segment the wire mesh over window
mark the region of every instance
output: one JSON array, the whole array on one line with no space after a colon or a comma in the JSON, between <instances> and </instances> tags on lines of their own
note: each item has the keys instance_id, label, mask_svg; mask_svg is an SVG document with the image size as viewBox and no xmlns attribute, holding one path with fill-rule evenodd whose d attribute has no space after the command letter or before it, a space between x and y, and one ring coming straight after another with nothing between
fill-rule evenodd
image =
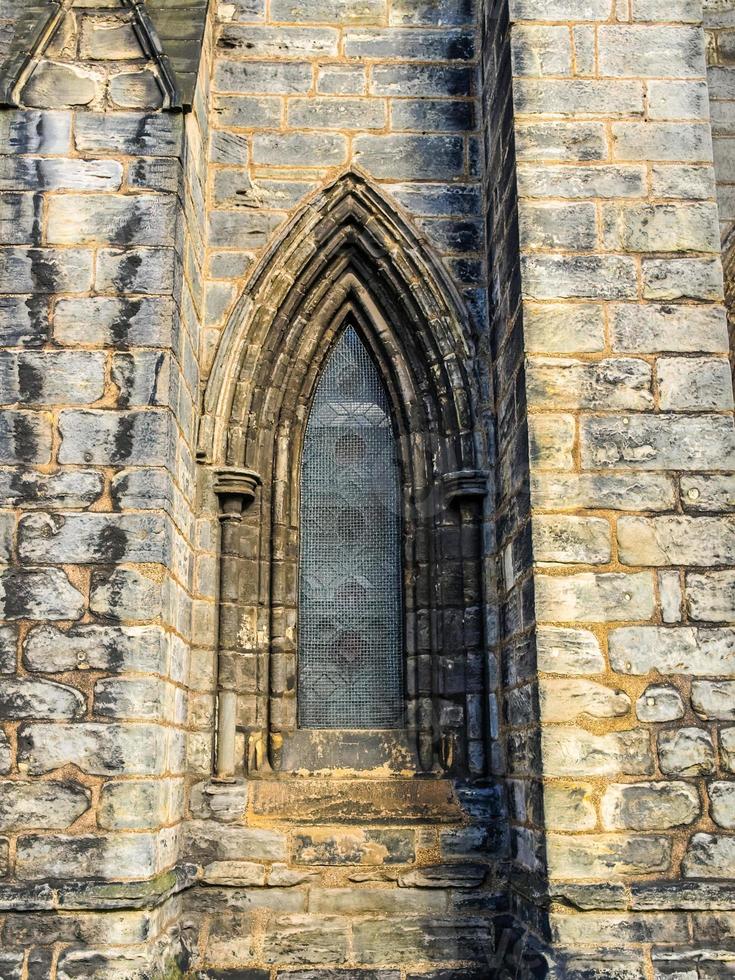
<instances>
[{"instance_id":1,"label":"wire mesh over window","mask_svg":"<svg viewBox=\"0 0 735 980\"><path fill-rule=\"evenodd\" d=\"M299 724L307 728L392 728L401 725L403 709L400 477L398 454L386 392L373 361L353 327L347 328L330 356L318 384L306 430L301 475L301 533L299 607Z\"/></svg>"}]
</instances>

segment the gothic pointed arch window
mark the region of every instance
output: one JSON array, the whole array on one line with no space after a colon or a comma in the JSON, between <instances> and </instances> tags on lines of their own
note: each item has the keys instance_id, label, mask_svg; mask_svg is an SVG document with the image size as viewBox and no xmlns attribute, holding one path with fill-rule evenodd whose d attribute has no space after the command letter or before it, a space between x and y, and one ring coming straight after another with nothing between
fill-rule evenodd
<instances>
[{"instance_id":1,"label":"gothic pointed arch window","mask_svg":"<svg viewBox=\"0 0 735 980\"><path fill-rule=\"evenodd\" d=\"M359 174L346 174L308 204L254 273L223 337L209 383L200 446L215 462L222 529L218 632L217 773L224 778L241 771L262 775L275 772L485 773L488 756L486 678L496 676L486 624L485 541L491 548L486 474L477 467L484 451L478 360L466 317L444 269L397 210ZM244 763L237 759L238 744L244 744Z\"/></svg>"},{"instance_id":2,"label":"gothic pointed arch window","mask_svg":"<svg viewBox=\"0 0 735 980\"><path fill-rule=\"evenodd\" d=\"M306 428L301 465L300 516L298 686L299 725L306 728L399 728L403 719L403 674L400 465L390 406L380 374L353 325L349 324L332 349L318 383Z\"/></svg>"}]
</instances>

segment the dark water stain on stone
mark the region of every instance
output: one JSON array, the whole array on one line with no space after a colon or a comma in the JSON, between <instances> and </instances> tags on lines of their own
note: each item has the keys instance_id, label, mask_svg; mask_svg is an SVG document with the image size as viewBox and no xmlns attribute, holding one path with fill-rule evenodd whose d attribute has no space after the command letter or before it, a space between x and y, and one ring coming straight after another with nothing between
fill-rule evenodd
<instances>
[{"instance_id":1,"label":"dark water stain on stone","mask_svg":"<svg viewBox=\"0 0 735 980\"><path fill-rule=\"evenodd\" d=\"M113 243L119 245L130 244L143 226L144 220L144 216L139 213L137 203L133 205L132 212L115 233L112 237Z\"/></svg>"},{"instance_id":2,"label":"dark water stain on stone","mask_svg":"<svg viewBox=\"0 0 735 980\"><path fill-rule=\"evenodd\" d=\"M21 402L39 402L43 400L44 374L36 365L29 361L21 355L18 362L18 381Z\"/></svg>"},{"instance_id":3,"label":"dark water stain on stone","mask_svg":"<svg viewBox=\"0 0 735 980\"><path fill-rule=\"evenodd\" d=\"M135 421L135 416L131 415L126 415L119 420L116 432L114 438L114 444L111 456L112 463L124 462L128 460L132 454L134 447Z\"/></svg>"},{"instance_id":4,"label":"dark water stain on stone","mask_svg":"<svg viewBox=\"0 0 735 980\"><path fill-rule=\"evenodd\" d=\"M120 511L123 509L124 499L129 490L129 484L130 480L129 476L125 476L112 484L111 492L112 506L114 511Z\"/></svg>"},{"instance_id":5,"label":"dark water stain on stone","mask_svg":"<svg viewBox=\"0 0 735 980\"><path fill-rule=\"evenodd\" d=\"M42 225L43 223L43 194L36 192L33 196L33 221L31 231L31 240L32 244L37 245L41 244L43 231Z\"/></svg>"},{"instance_id":6,"label":"dark water stain on stone","mask_svg":"<svg viewBox=\"0 0 735 980\"><path fill-rule=\"evenodd\" d=\"M120 561L124 557L127 547L127 533L120 527L113 525L108 525L103 528L98 537L97 543L94 549L95 557L112 563Z\"/></svg>"},{"instance_id":7,"label":"dark water stain on stone","mask_svg":"<svg viewBox=\"0 0 735 980\"><path fill-rule=\"evenodd\" d=\"M143 260L141 255L137 253L131 253L123 258L120 262L118 271L113 280L116 289L121 292L125 292L131 289L135 283L137 275L142 265Z\"/></svg>"},{"instance_id":8,"label":"dark water stain on stone","mask_svg":"<svg viewBox=\"0 0 735 980\"><path fill-rule=\"evenodd\" d=\"M27 253L30 264L29 274L33 283L33 293L53 293L57 291L58 284L57 279L57 269L54 260L42 250L37 248L30 248Z\"/></svg>"},{"instance_id":9,"label":"dark water stain on stone","mask_svg":"<svg viewBox=\"0 0 735 980\"><path fill-rule=\"evenodd\" d=\"M11 474L9 484L13 504L25 504L37 503L40 498L39 489L43 491L45 496L46 487L43 481L39 481L36 474L15 468Z\"/></svg>"},{"instance_id":10,"label":"dark water stain on stone","mask_svg":"<svg viewBox=\"0 0 735 980\"><path fill-rule=\"evenodd\" d=\"M148 136L148 124L150 117L149 115L143 115L138 121L133 139L133 147L130 148L129 152L133 149L144 150Z\"/></svg>"},{"instance_id":11,"label":"dark water stain on stone","mask_svg":"<svg viewBox=\"0 0 735 980\"><path fill-rule=\"evenodd\" d=\"M35 462L39 447L37 434L30 419L17 412L13 417L13 442L15 454L21 462Z\"/></svg>"},{"instance_id":12,"label":"dark water stain on stone","mask_svg":"<svg viewBox=\"0 0 735 980\"><path fill-rule=\"evenodd\" d=\"M115 358L113 375L114 380L118 387L118 394L116 400L117 406L124 409L129 407L135 379L135 361L132 355L127 355L123 354Z\"/></svg>"},{"instance_id":13,"label":"dark water stain on stone","mask_svg":"<svg viewBox=\"0 0 735 980\"><path fill-rule=\"evenodd\" d=\"M25 345L35 347L43 345L49 338L49 317L48 300L45 296L34 293L25 299L25 305L28 312L31 331Z\"/></svg>"},{"instance_id":14,"label":"dark water stain on stone","mask_svg":"<svg viewBox=\"0 0 735 980\"><path fill-rule=\"evenodd\" d=\"M0 578L5 597L4 602L4 609L5 617L14 619L31 618L34 595L33 580L29 581L28 577L19 569L11 569L5 571Z\"/></svg>"},{"instance_id":15,"label":"dark water stain on stone","mask_svg":"<svg viewBox=\"0 0 735 980\"><path fill-rule=\"evenodd\" d=\"M447 56L447 60L469 60L473 55L473 41L471 35L452 37L448 43Z\"/></svg>"},{"instance_id":16,"label":"dark water stain on stone","mask_svg":"<svg viewBox=\"0 0 735 980\"><path fill-rule=\"evenodd\" d=\"M161 371L165 362L165 354L162 352L157 356L154 368L154 376L150 394L148 400L148 405L152 406L158 403L158 385Z\"/></svg>"},{"instance_id":17,"label":"dark water stain on stone","mask_svg":"<svg viewBox=\"0 0 735 980\"><path fill-rule=\"evenodd\" d=\"M111 339L114 346L120 349L125 349L129 347L129 330L133 319L140 312L142 305L142 301L138 300L120 299L119 312L112 322L110 326Z\"/></svg>"},{"instance_id":18,"label":"dark water stain on stone","mask_svg":"<svg viewBox=\"0 0 735 980\"><path fill-rule=\"evenodd\" d=\"M111 672L118 672L122 671L125 665L125 660L123 651L119 645L117 639L110 639L104 643L106 662L105 669ZM118 603L121 590L119 587L111 586L116 589ZM108 578L107 583L110 587L110 577L108 572Z\"/></svg>"}]
</instances>

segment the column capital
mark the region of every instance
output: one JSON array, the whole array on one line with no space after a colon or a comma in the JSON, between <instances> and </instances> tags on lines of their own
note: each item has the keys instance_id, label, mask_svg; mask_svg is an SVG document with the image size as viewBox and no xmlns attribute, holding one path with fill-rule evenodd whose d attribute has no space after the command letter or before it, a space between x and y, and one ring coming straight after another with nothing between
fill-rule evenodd
<instances>
[{"instance_id":1,"label":"column capital","mask_svg":"<svg viewBox=\"0 0 735 980\"><path fill-rule=\"evenodd\" d=\"M239 467L219 467L214 470L214 491L219 500L222 519L231 518L239 518L243 510L253 502L258 488L263 483L260 475L254 471Z\"/></svg>"},{"instance_id":2,"label":"column capital","mask_svg":"<svg viewBox=\"0 0 735 980\"><path fill-rule=\"evenodd\" d=\"M446 503L450 506L469 500L481 500L488 494L487 475L483 470L463 470L448 473L443 476L443 483Z\"/></svg>"}]
</instances>

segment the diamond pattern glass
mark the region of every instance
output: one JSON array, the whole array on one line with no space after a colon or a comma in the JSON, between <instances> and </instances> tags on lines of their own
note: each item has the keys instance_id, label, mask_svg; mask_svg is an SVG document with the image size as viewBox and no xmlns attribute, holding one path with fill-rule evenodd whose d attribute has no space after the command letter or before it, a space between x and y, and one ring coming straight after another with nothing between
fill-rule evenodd
<instances>
[{"instance_id":1,"label":"diamond pattern glass","mask_svg":"<svg viewBox=\"0 0 735 980\"><path fill-rule=\"evenodd\" d=\"M355 329L349 325L337 343L319 379L307 426L302 461L300 518L301 528L299 595L299 724L305 728L396 728L403 722L401 527L401 491L399 459L387 395L378 371Z\"/></svg>"}]
</instances>

